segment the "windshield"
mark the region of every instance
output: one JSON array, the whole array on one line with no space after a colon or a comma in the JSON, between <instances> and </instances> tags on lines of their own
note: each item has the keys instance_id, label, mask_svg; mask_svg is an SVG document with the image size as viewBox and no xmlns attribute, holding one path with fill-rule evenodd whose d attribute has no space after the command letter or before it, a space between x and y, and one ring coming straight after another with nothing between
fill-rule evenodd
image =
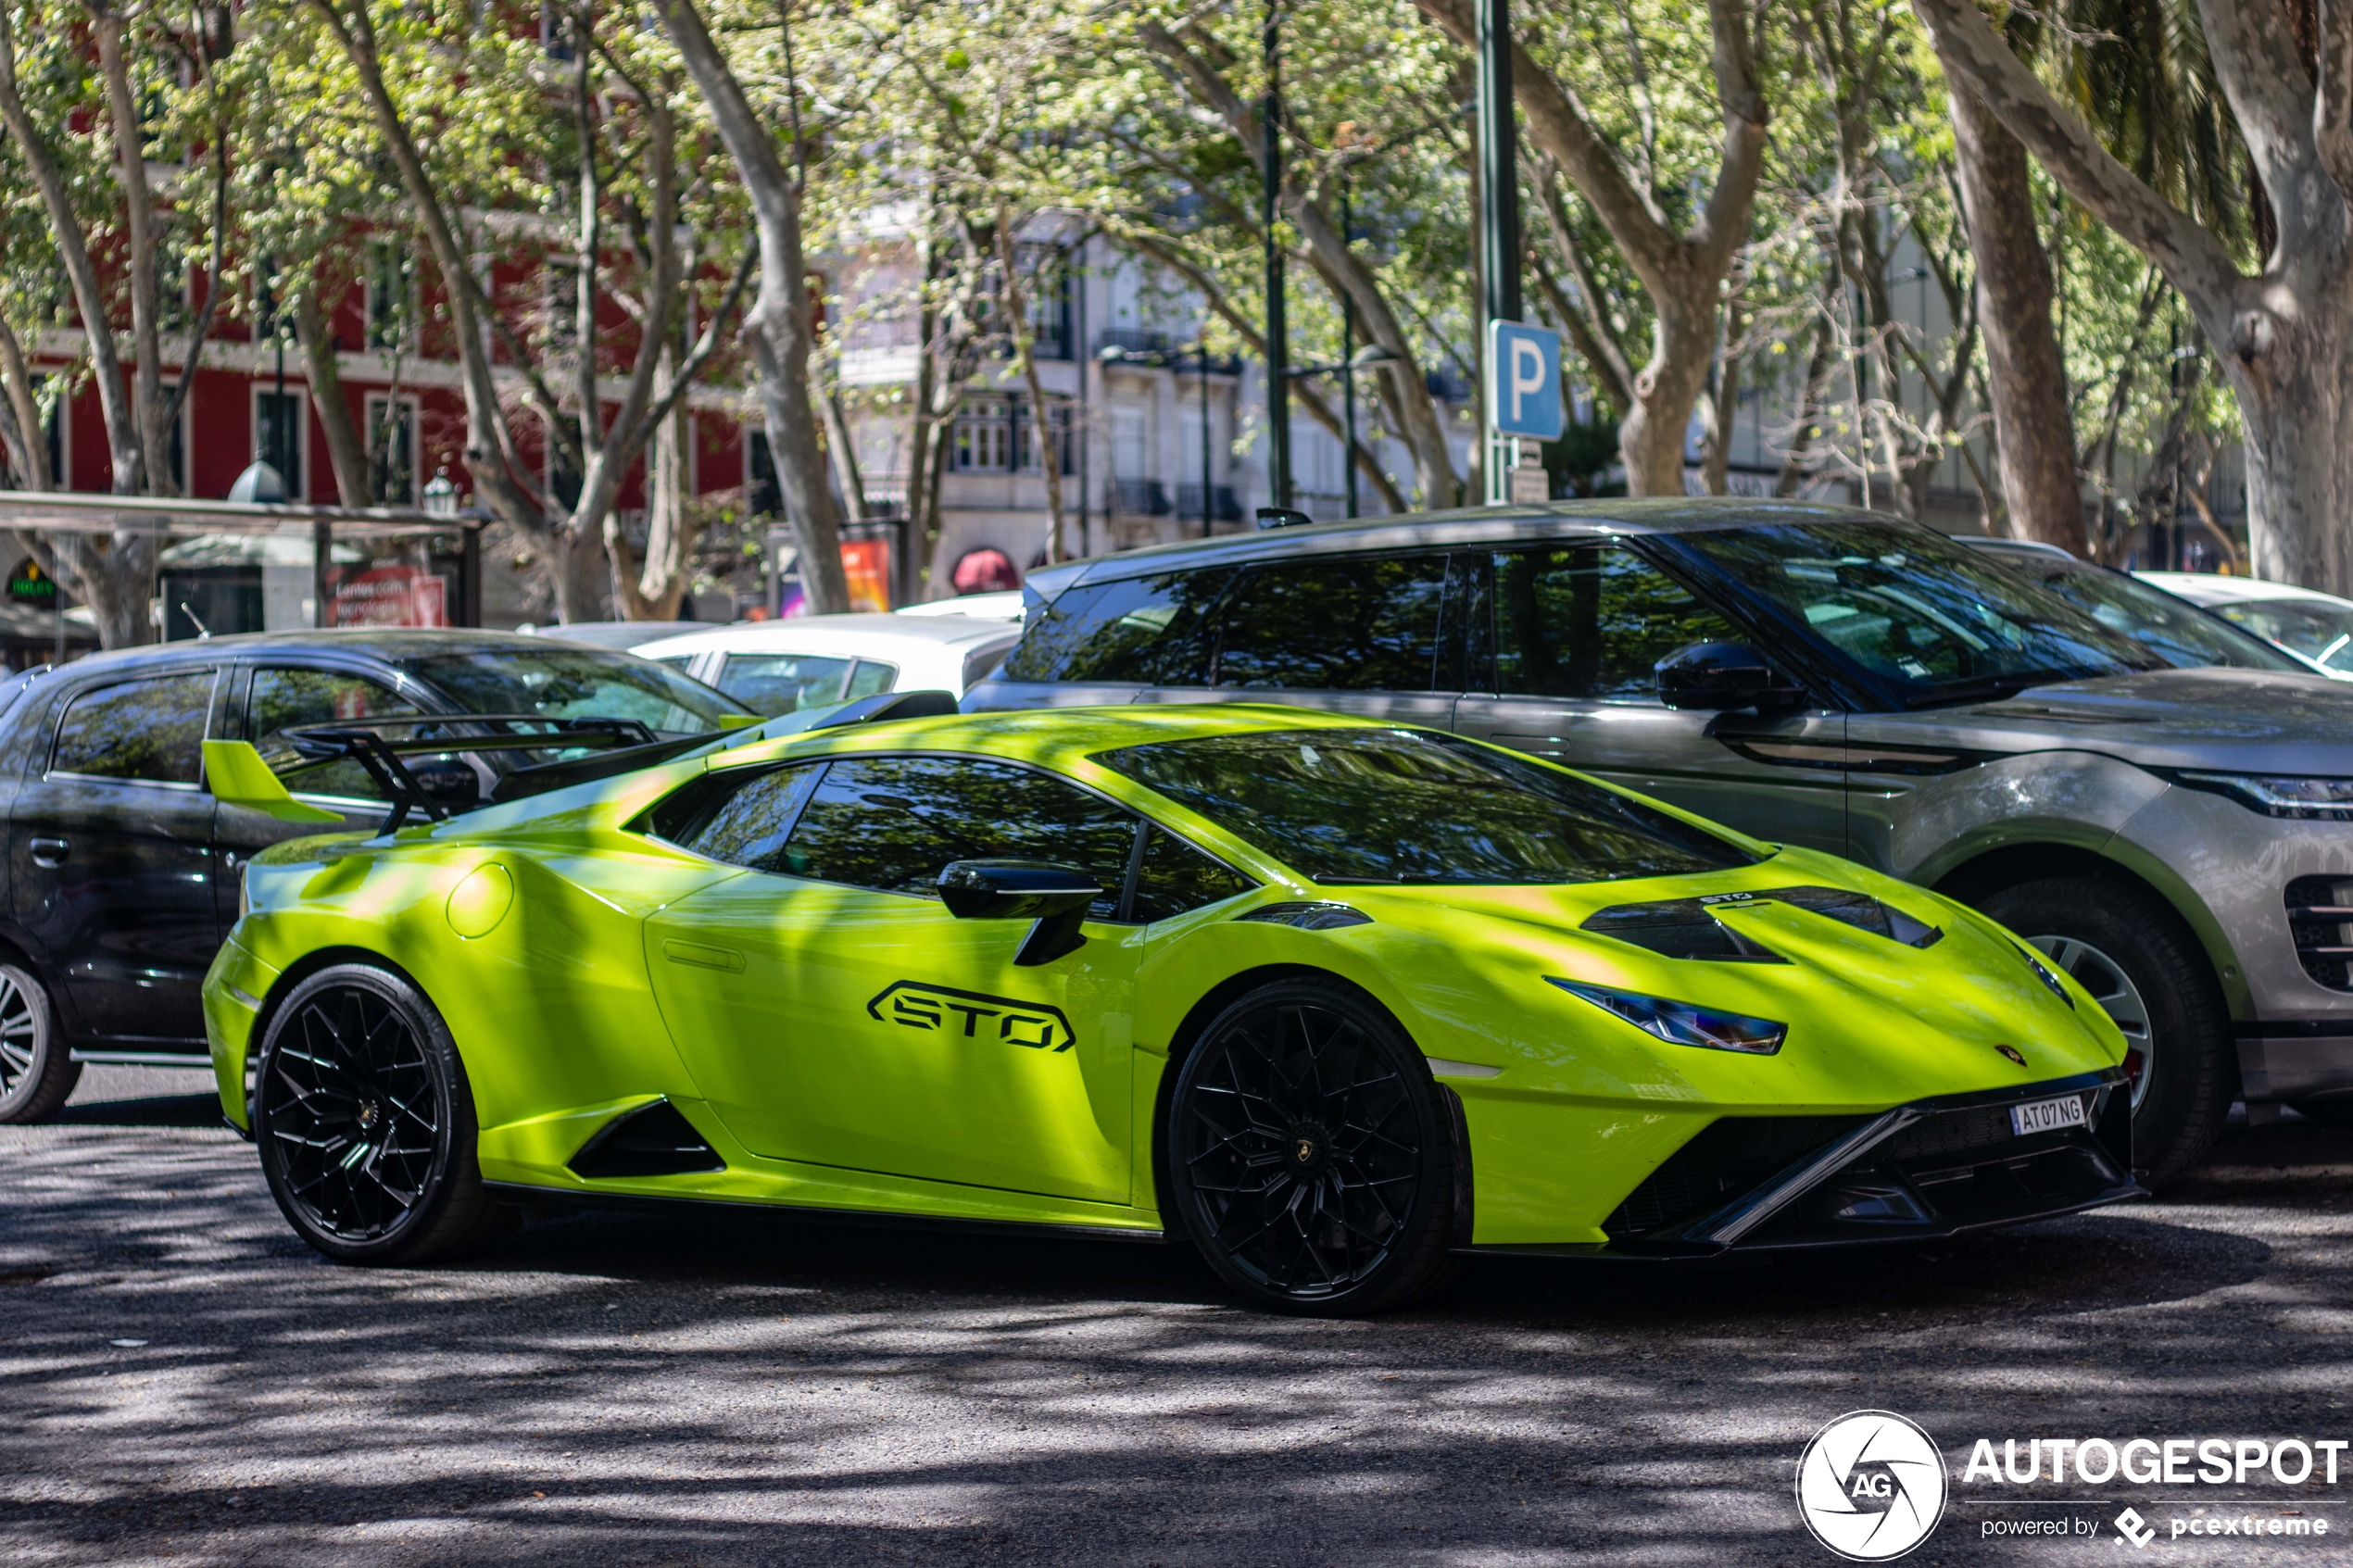
<instances>
[{"instance_id":1,"label":"windshield","mask_svg":"<svg viewBox=\"0 0 2353 1568\"><path fill-rule=\"evenodd\" d=\"M2332 671L2353 673L2353 608L2322 600L2276 599L2234 602L2215 606L2215 612L2251 633L2305 656Z\"/></svg>"},{"instance_id":2,"label":"windshield","mask_svg":"<svg viewBox=\"0 0 2353 1568\"><path fill-rule=\"evenodd\" d=\"M1564 884L1682 874L1755 864L1758 857L1677 818L1565 773L1449 737L1410 731L1328 729L1244 734L1150 744L1101 754L1095 759L1170 798L1321 884Z\"/></svg>"},{"instance_id":3,"label":"windshield","mask_svg":"<svg viewBox=\"0 0 2353 1568\"><path fill-rule=\"evenodd\" d=\"M1993 557L2014 571L2028 575L2091 614L2099 622L2127 634L2179 667L2224 666L2309 673L2308 668L2280 653L2260 636L2248 634L2184 599L2124 574L2073 558L2001 551Z\"/></svg>"},{"instance_id":4,"label":"windshield","mask_svg":"<svg viewBox=\"0 0 2353 1568\"><path fill-rule=\"evenodd\" d=\"M402 667L467 712L535 714L552 719L636 719L659 734L703 734L719 729L721 718L745 715L751 710L680 672L634 656L580 646L523 649L498 648L402 660Z\"/></svg>"},{"instance_id":5,"label":"windshield","mask_svg":"<svg viewBox=\"0 0 2353 1568\"><path fill-rule=\"evenodd\" d=\"M1666 546L1698 557L1713 568L1727 593L1743 596L1868 672L1908 708L2006 696L2032 685L2165 668L2178 661L2108 625L2063 596L1924 526L1858 520L1768 525L1666 536Z\"/></svg>"}]
</instances>

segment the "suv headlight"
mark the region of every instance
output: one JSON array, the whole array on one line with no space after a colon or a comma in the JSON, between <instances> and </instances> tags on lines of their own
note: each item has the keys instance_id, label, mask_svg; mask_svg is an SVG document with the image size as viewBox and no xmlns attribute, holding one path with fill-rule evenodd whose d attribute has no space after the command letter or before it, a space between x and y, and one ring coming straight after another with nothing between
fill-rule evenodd
<instances>
[{"instance_id":1,"label":"suv headlight","mask_svg":"<svg viewBox=\"0 0 2353 1568\"><path fill-rule=\"evenodd\" d=\"M2353 778L2248 775L2182 771L2173 775L2174 782L2188 787L2226 795L2249 808L2272 817L2332 821L2353 821Z\"/></svg>"},{"instance_id":2,"label":"suv headlight","mask_svg":"<svg viewBox=\"0 0 2353 1568\"><path fill-rule=\"evenodd\" d=\"M1606 988L1557 977L1546 977L1549 983L1600 1008L1664 1041L1683 1046L1755 1055L1776 1055L1786 1036L1787 1024L1672 1000Z\"/></svg>"}]
</instances>

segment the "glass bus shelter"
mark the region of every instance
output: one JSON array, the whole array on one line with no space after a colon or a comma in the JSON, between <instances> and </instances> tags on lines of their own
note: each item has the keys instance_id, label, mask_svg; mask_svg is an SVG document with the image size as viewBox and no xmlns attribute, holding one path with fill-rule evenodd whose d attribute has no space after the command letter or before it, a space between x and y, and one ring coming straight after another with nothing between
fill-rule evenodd
<instances>
[{"instance_id":1,"label":"glass bus shelter","mask_svg":"<svg viewBox=\"0 0 2353 1568\"><path fill-rule=\"evenodd\" d=\"M157 542L155 604L165 641L238 633L330 627L448 627L479 625L482 607L480 535L484 518L402 508L354 508L293 504L155 499L101 495L0 491L0 526L24 533L151 533Z\"/></svg>"}]
</instances>

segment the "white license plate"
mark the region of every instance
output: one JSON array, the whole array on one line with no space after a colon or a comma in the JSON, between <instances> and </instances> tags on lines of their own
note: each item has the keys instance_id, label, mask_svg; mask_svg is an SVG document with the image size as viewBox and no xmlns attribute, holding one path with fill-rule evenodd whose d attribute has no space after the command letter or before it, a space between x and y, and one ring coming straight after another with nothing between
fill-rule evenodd
<instances>
[{"instance_id":1,"label":"white license plate","mask_svg":"<svg viewBox=\"0 0 2353 1568\"><path fill-rule=\"evenodd\" d=\"M2083 1098L2078 1094L2019 1105L2009 1109L2014 1135L2020 1136L2084 1125L2087 1120Z\"/></svg>"}]
</instances>

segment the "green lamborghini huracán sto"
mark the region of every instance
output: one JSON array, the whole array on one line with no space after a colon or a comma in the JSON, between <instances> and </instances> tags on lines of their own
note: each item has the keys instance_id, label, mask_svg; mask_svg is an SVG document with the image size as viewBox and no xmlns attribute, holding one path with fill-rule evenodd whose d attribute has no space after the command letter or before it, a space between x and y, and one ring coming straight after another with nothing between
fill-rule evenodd
<instances>
[{"instance_id":1,"label":"green lamborghini hurac\u00e1n sto","mask_svg":"<svg viewBox=\"0 0 2353 1568\"><path fill-rule=\"evenodd\" d=\"M2088 995L2004 930L1957 903L1832 858L1751 840L1577 773L1450 734L1293 709L1228 705L903 717L946 702L903 694L720 736L654 741L359 727L308 736L308 756L341 747L385 785L385 832L286 840L249 864L240 918L204 989L223 1108L257 1141L268 1184L292 1225L319 1251L353 1262L414 1261L484 1242L516 1206L560 1198L724 1203L1194 1245L1230 1286L1267 1307L1340 1314L1401 1304L1481 1251L1671 1261L1930 1237L2080 1210L2134 1195L2121 1035ZM248 746L211 742L208 777L224 804L298 821L307 811ZM488 804L437 802L410 759L502 748Z\"/></svg>"}]
</instances>

